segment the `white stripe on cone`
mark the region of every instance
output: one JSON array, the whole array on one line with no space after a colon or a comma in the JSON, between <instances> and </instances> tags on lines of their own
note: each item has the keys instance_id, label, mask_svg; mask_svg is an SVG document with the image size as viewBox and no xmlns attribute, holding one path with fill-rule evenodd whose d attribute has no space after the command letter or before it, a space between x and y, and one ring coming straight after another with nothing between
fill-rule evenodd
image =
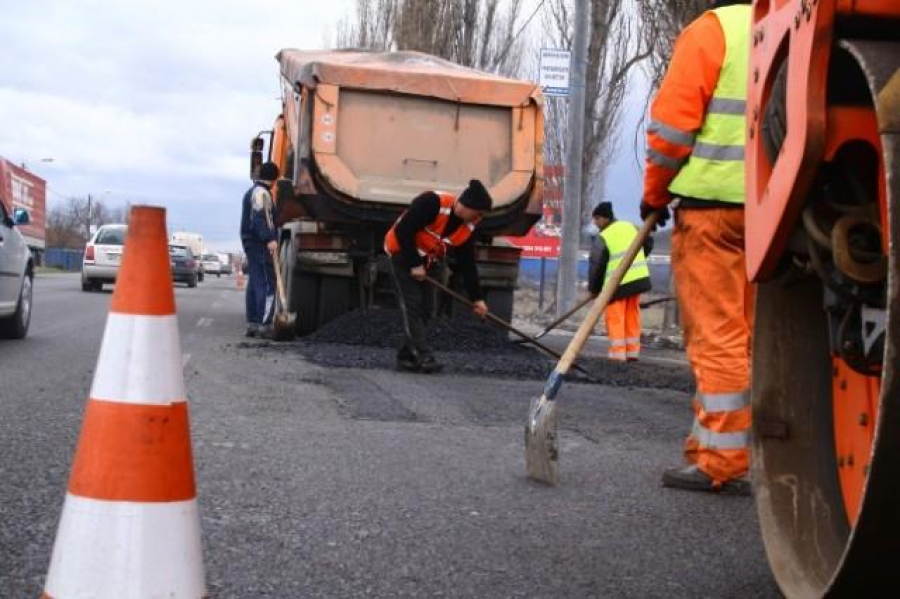
<instances>
[{"instance_id":1,"label":"white stripe on cone","mask_svg":"<svg viewBox=\"0 0 900 599\"><path fill-rule=\"evenodd\" d=\"M154 598L179 599L200 599L206 596L200 539L199 515L196 500L164 503L140 503L117 501L104 501L79 497L69 493L66 497L44 592L54 599L145 599Z\"/></svg>"},{"instance_id":2,"label":"white stripe on cone","mask_svg":"<svg viewBox=\"0 0 900 599\"><path fill-rule=\"evenodd\" d=\"M167 405L185 400L180 344L176 315L152 316L124 314L112 312L108 317L90 396L93 399L145 405Z\"/></svg>"}]
</instances>

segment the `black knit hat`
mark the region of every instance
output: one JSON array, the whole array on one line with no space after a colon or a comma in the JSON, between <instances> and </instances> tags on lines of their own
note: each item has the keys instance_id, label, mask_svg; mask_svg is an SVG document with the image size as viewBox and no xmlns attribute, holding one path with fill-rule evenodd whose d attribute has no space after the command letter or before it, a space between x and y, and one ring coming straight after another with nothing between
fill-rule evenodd
<instances>
[{"instance_id":1,"label":"black knit hat","mask_svg":"<svg viewBox=\"0 0 900 599\"><path fill-rule=\"evenodd\" d=\"M267 162L260 165L258 173L257 179L261 181L276 181L279 176L279 170L276 164L272 162Z\"/></svg>"},{"instance_id":2,"label":"black knit hat","mask_svg":"<svg viewBox=\"0 0 900 599\"><path fill-rule=\"evenodd\" d=\"M600 202L594 209L592 213L592 217L604 217L610 219L614 219L614 214L611 202L606 201L604 202Z\"/></svg>"},{"instance_id":3,"label":"black knit hat","mask_svg":"<svg viewBox=\"0 0 900 599\"><path fill-rule=\"evenodd\" d=\"M468 186L459 197L459 201L462 205L474 210L483 211L489 211L492 206L492 199L488 191L479 180L471 180Z\"/></svg>"}]
</instances>

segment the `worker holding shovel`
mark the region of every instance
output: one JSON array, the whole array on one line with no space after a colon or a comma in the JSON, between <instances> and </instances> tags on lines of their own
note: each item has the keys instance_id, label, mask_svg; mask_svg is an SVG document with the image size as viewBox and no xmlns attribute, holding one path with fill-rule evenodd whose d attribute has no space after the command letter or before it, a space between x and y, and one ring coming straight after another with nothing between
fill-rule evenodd
<instances>
[{"instance_id":1,"label":"worker holding shovel","mask_svg":"<svg viewBox=\"0 0 900 599\"><path fill-rule=\"evenodd\" d=\"M611 299L604 313L609 346L608 353L609 358L618 361L635 361L639 359L641 342L641 323L639 295L651 291L650 273L646 257L652 249L653 237L648 236ZM593 220L600 232L591 250L588 289L593 298L598 296L606 280L620 263L626 250L638 234L638 228L630 222L616 220L611 202L600 202L592 212Z\"/></svg>"},{"instance_id":2,"label":"worker holding shovel","mask_svg":"<svg viewBox=\"0 0 900 599\"><path fill-rule=\"evenodd\" d=\"M397 367L401 370L430 373L437 372L442 368L429 350L427 342L427 322L431 313L431 292L425 280L430 270L443 260L451 248L454 252L455 268L462 276L475 313L484 318L488 312L481 289L475 256L474 232L482 216L491 209L492 200L488 191L480 181L472 180L458 198L450 194L430 191L417 196L388 232L385 238L385 251L389 256L398 304L402 314L404 329L404 341L397 353Z\"/></svg>"},{"instance_id":3,"label":"worker holding shovel","mask_svg":"<svg viewBox=\"0 0 900 599\"><path fill-rule=\"evenodd\" d=\"M249 277L246 294L247 337L270 337L272 333L271 328L275 310L275 278L272 253L277 249L276 231L267 215L271 212L273 202L270 190L279 175L277 164L268 162L261 165L253 185L246 193L243 199L241 226L240 231L243 248L247 258Z\"/></svg>"}]
</instances>

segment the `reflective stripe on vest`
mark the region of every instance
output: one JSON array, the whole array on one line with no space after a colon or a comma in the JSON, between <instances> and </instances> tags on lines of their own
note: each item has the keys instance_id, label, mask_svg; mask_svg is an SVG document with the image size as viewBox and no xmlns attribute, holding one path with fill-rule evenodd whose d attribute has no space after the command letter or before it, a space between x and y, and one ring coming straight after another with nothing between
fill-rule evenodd
<instances>
[{"instance_id":1,"label":"reflective stripe on vest","mask_svg":"<svg viewBox=\"0 0 900 599\"><path fill-rule=\"evenodd\" d=\"M625 221L614 221L599 233L609 250L610 256L606 271L604 282L607 281L620 264L633 240L637 236L638 230L633 224ZM621 285L642 279L649 278L650 275L645 253L640 249L630 267L626 272L620 284Z\"/></svg>"},{"instance_id":2,"label":"reflective stripe on vest","mask_svg":"<svg viewBox=\"0 0 900 599\"><path fill-rule=\"evenodd\" d=\"M725 58L714 94L708 105L703 125L696 137L691 156L670 185L669 191L676 195L742 204L745 196L744 153L746 125L745 113L746 105L751 23L751 5L736 5L720 8L712 11L718 18L724 32L726 45Z\"/></svg>"},{"instance_id":3,"label":"reflective stripe on vest","mask_svg":"<svg viewBox=\"0 0 900 599\"><path fill-rule=\"evenodd\" d=\"M478 222L463 223L452 233L445 237L443 234L449 221L456 198L450 194L440 192L436 192L439 198L440 206L438 213L434 220L415 235L416 249L420 256L433 260L443 258L448 247L455 247L464 244L471 236ZM406 213L404 211L385 236L384 248L387 255L394 255L400 252L400 247L395 230L397 225Z\"/></svg>"}]
</instances>

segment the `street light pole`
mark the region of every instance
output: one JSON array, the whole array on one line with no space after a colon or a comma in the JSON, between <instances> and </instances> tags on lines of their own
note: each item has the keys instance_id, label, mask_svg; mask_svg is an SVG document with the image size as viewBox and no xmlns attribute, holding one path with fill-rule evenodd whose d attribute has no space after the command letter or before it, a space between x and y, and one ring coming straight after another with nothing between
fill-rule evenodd
<instances>
[{"instance_id":1,"label":"street light pole","mask_svg":"<svg viewBox=\"0 0 900 599\"><path fill-rule=\"evenodd\" d=\"M91 194L88 194L87 199L87 236L88 240L90 239L92 234L91 230L92 222L92 198Z\"/></svg>"},{"instance_id":2,"label":"street light pole","mask_svg":"<svg viewBox=\"0 0 900 599\"><path fill-rule=\"evenodd\" d=\"M588 39L588 26L590 15L590 3L586 0L576 0L574 18L575 22L574 43L570 69L572 74L570 99L568 114L568 135L566 159L562 224L561 251L557 287L556 316L561 317L574 303L578 278L578 254L581 231L581 194L582 184L587 51Z\"/></svg>"}]
</instances>

